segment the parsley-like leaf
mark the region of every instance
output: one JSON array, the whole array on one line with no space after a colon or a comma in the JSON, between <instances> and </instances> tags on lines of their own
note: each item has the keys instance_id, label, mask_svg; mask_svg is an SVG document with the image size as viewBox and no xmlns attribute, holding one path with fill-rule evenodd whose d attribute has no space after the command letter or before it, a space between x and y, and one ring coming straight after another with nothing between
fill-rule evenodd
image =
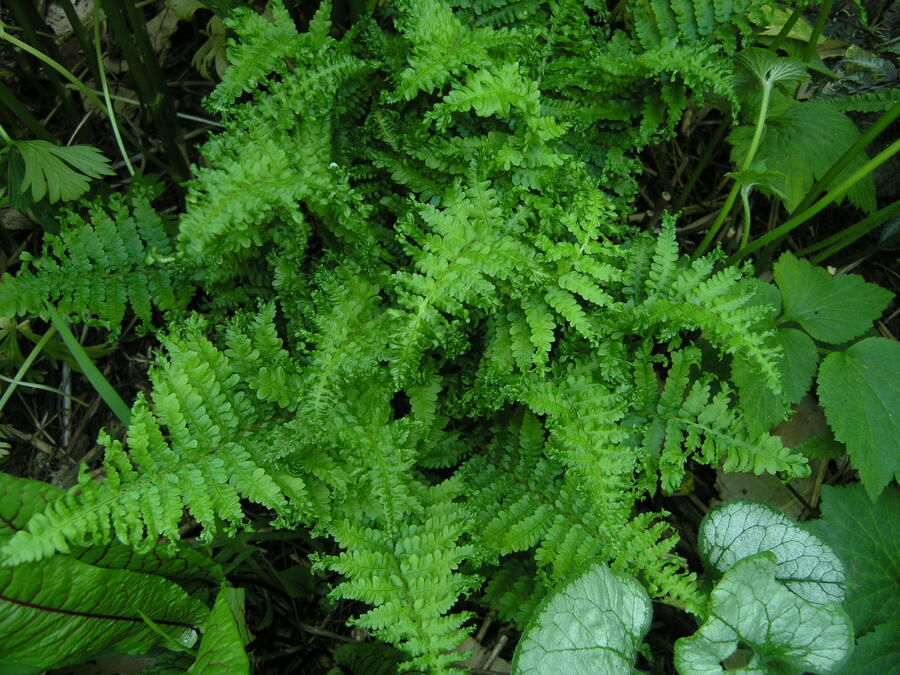
<instances>
[{"instance_id":1,"label":"parsley-like leaf","mask_svg":"<svg viewBox=\"0 0 900 675\"><path fill-rule=\"evenodd\" d=\"M89 189L89 179L115 174L109 167L109 160L94 147L86 145L60 146L41 140L15 141L14 147L19 153L25 165L24 177L18 189L22 194L30 188L34 201L40 201L46 194L50 203L77 199Z\"/></svg>"}]
</instances>

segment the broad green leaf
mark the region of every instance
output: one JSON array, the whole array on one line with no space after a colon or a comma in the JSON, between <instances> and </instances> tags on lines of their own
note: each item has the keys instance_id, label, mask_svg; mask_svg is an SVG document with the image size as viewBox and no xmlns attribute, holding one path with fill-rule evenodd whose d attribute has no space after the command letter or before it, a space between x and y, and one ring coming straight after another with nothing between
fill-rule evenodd
<instances>
[{"instance_id":1,"label":"broad green leaf","mask_svg":"<svg viewBox=\"0 0 900 675\"><path fill-rule=\"evenodd\" d=\"M801 103L790 101L767 119L764 133L753 161L763 161L771 170L780 172L783 177L771 176L766 183L774 191L779 191L786 196L782 201L789 212L793 211L803 199L815 181L822 177L860 137L858 129L848 116L825 103ZM850 202L864 211L871 212L875 210L875 184L870 174L854 185L846 194ZM727 139L732 146L731 159L738 167L742 165L750 146L754 130L754 126L741 126L734 129ZM837 185L862 166L866 160L865 154L860 154L836 177L833 185Z\"/></svg>"},{"instance_id":2,"label":"broad green leaf","mask_svg":"<svg viewBox=\"0 0 900 675\"><path fill-rule=\"evenodd\" d=\"M11 536L17 531L23 528L31 516L42 511L48 503L65 494L64 490L45 482L14 477L0 471L0 541Z\"/></svg>"},{"instance_id":3,"label":"broad green leaf","mask_svg":"<svg viewBox=\"0 0 900 675\"><path fill-rule=\"evenodd\" d=\"M78 198L89 189L89 179L115 174L109 167L109 160L95 148L87 145L59 146L44 140L31 140L29 141L16 141L14 147L20 153L25 166L25 174L18 191L25 193L30 187L34 201L40 201L46 194L51 204L60 200L70 201Z\"/></svg>"},{"instance_id":4,"label":"broad green leaf","mask_svg":"<svg viewBox=\"0 0 900 675\"><path fill-rule=\"evenodd\" d=\"M742 200L746 202L749 209L749 202L746 201L755 189L771 196L776 196L783 201L788 197L783 191L782 186L786 178L782 173L765 169L765 162L754 162L751 167L743 171L730 172L725 175L735 180L740 186Z\"/></svg>"},{"instance_id":5,"label":"broad green leaf","mask_svg":"<svg viewBox=\"0 0 900 675\"><path fill-rule=\"evenodd\" d=\"M768 26L759 35L776 37L789 19L792 18L792 13L779 8L775 8ZM796 22L787 35L788 39L798 40L802 42L808 42L812 36L812 26L804 17L800 17ZM817 44L821 44L825 39L823 35L818 36Z\"/></svg>"},{"instance_id":6,"label":"broad green leaf","mask_svg":"<svg viewBox=\"0 0 900 675\"><path fill-rule=\"evenodd\" d=\"M860 276L851 274L833 277L824 269L813 265L786 252L774 266L775 279L782 293L783 311L780 323L795 321L814 338L828 343L839 344L858 337L871 327L873 321L878 318L893 296L890 292L874 284L867 283Z\"/></svg>"},{"instance_id":7,"label":"broad green leaf","mask_svg":"<svg viewBox=\"0 0 900 675\"><path fill-rule=\"evenodd\" d=\"M837 603L821 605L808 602L788 590L775 577L777 564L775 553L763 552L740 561L728 570L710 594L709 617L695 634L677 641L675 647L675 667L683 675L726 675L721 662L728 658L741 646L749 648L752 653L747 666L727 673L748 675L818 673L824 675L839 673L853 646L853 629L849 618Z\"/></svg>"},{"instance_id":8,"label":"broad green leaf","mask_svg":"<svg viewBox=\"0 0 900 675\"><path fill-rule=\"evenodd\" d=\"M900 619L892 622L880 624L872 631L862 636L858 641L850 660L845 667L845 672L854 675L900 675Z\"/></svg>"},{"instance_id":9,"label":"broad green leaf","mask_svg":"<svg viewBox=\"0 0 900 675\"><path fill-rule=\"evenodd\" d=\"M836 554L817 537L800 528L791 518L768 504L746 500L732 500L719 505L707 513L701 524L698 540L699 550L707 566L722 575L741 560L762 552L771 552L776 558L775 578L783 582L786 588L812 604L843 601L845 575L842 563Z\"/></svg>"},{"instance_id":10,"label":"broad green leaf","mask_svg":"<svg viewBox=\"0 0 900 675\"><path fill-rule=\"evenodd\" d=\"M170 544L153 548L147 551L139 551L116 540L101 547L71 547L69 556L88 564L109 569L125 569L164 577L171 580L203 580L211 582L221 582L224 575L220 566L201 550L195 549L187 544Z\"/></svg>"},{"instance_id":11,"label":"broad green leaf","mask_svg":"<svg viewBox=\"0 0 900 675\"><path fill-rule=\"evenodd\" d=\"M900 501L900 489L889 486L874 503L868 497L860 483L842 487L822 486L822 519L803 525L831 546L844 563L847 574L847 596L844 604L859 634L866 633L882 622L897 620L897 610L900 605Z\"/></svg>"},{"instance_id":12,"label":"broad green leaf","mask_svg":"<svg viewBox=\"0 0 900 675\"><path fill-rule=\"evenodd\" d=\"M762 83L772 83L781 82L788 84L798 84L809 79L805 65L799 60L781 57L770 50L757 47L751 47L740 52L735 59L735 88L744 88L748 76Z\"/></svg>"},{"instance_id":13,"label":"broad green leaf","mask_svg":"<svg viewBox=\"0 0 900 675\"><path fill-rule=\"evenodd\" d=\"M651 603L646 591L634 578L611 570L604 564L596 562L543 601L519 642L513 661L513 672L519 675L557 673L603 673L607 675L631 675L638 645L649 628L651 616Z\"/></svg>"},{"instance_id":14,"label":"broad green leaf","mask_svg":"<svg viewBox=\"0 0 900 675\"><path fill-rule=\"evenodd\" d=\"M799 402L809 390L815 373L818 357L815 345L808 335L799 330L791 328L779 328L776 332L776 339L783 351L783 359L781 364L784 392L789 402L794 403Z\"/></svg>"},{"instance_id":15,"label":"broad green leaf","mask_svg":"<svg viewBox=\"0 0 900 675\"><path fill-rule=\"evenodd\" d=\"M134 654L143 653L161 641L160 635L142 620L141 613L151 618L158 628L187 647L197 639L197 628L206 618L208 609L175 584L161 577L122 570L111 570L94 567L60 554L39 562L0 568L0 653L6 661L47 669L60 667L85 661L108 650Z\"/></svg>"},{"instance_id":16,"label":"broad green leaf","mask_svg":"<svg viewBox=\"0 0 900 675\"><path fill-rule=\"evenodd\" d=\"M225 587L220 590L206 624L195 663L189 669L187 673L209 675L234 675L249 674L250 670L249 660L244 648L250 639L244 616L244 589Z\"/></svg>"},{"instance_id":17,"label":"broad green leaf","mask_svg":"<svg viewBox=\"0 0 900 675\"><path fill-rule=\"evenodd\" d=\"M743 171L730 172L725 174L728 177L733 179L740 184L743 190L749 191L757 187L776 195L781 199L785 199L786 195L780 191L779 183L784 181L785 176L780 172L772 171L765 168L765 162L755 162L751 167Z\"/></svg>"},{"instance_id":18,"label":"broad green leaf","mask_svg":"<svg viewBox=\"0 0 900 675\"><path fill-rule=\"evenodd\" d=\"M854 466L858 470L863 484L873 500L894 476L900 473L900 346L897 342L883 338L867 338L841 352L830 354L822 363L818 377L818 394L829 424L838 440L844 443Z\"/></svg>"},{"instance_id":19,"label":"broad green leaf","mask_svg":"<svg viewBox=\"0 0 900 675\"><path fill-rule=\"evenodd\" d=\"M196 641L196 629L208 614L208 609L174 583L161 576L91 565L69 556L57 555L39 562L0 568L0 672L12 672L6 666L11 663L39 671L78 663L109 650L131 653L143 653L161 641L160 635L143 621L141 613L149 617L169 636L184 643ZM63 491L51 485L0 473L0 541L9 538L32 516ZM149 553L129 560L126 552L112 545L108 550L92 551L83 548L78 551L102 564L155 565L163 569L168 565L190 564L193 559L169 559Z\"/></svg>"}]
</instances>

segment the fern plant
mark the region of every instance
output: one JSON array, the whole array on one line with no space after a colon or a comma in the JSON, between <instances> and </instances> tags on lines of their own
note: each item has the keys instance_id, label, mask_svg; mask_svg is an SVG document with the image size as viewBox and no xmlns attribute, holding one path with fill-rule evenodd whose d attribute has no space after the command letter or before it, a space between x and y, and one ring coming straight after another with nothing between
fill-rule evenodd
<instances>
[{"instance_id":1,"label":"fern plant","mask_svg":"<svg viewBox=\"0 0 900 675\"><path fill-rule=\"evenodd\" d=\"M678 538L651 500L660 490L677 491L694 464L794 478L808 475L807 459L743 418L737 397L743 382L729 367L738 364L772 397L783 399L782 354L772 315L748 267L724 266L718 253L691 261L679 253L672 216L655 232L635 231L627 226L639 150L673 133L689 96L731 96L729 56L765 14L762 2L673 4L678 32L673 42L653 42L643 4L629 5L630 29L617 28L599 3L396 1L336 38L327 0L302 33L278 0L265 17L243 9L231 14L230 69L206 103L226 128L207 142L172 237L144 191L89 204L87 217L70 215L60 238L48 238L44 254L3 280L0 296L8 313L42 313L43 302L53 302L71 318L116 328L129 308L159 337L161 349L150 375L153 391L137 397L125 439L100 438L105 450L102 479L83 471L75 488L55 499L0 547L2 565L37 564L55 554L116 541L140 550L175 545L186 517L200 526L203 541L255 526L243 516L242 499L265 506L277 527L303 528L334 543L332 553L317 557L316 568L339 575L331 595L372 606L353 621L404 652L406 670L454 672L471 615L456 605L464 597L496 604L513 623L527 624L526 613L588 556L638 578L652 597L703 617L706 601L695 576L673 551Z\"/></svg>"}]
</instances>

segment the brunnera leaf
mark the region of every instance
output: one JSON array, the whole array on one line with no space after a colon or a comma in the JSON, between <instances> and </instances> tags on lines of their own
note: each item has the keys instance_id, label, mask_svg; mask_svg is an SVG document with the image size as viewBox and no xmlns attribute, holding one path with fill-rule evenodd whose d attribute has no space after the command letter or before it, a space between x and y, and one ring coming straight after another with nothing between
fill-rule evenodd
<instances>
[{"instance_id":1,"label":"brunnera leaf","mask_svg":"<svg viewBox=\"0 0 900 675\"><path fill-rule=\"evenodd\" d=\"M524 633L514 655L513 670L517 675L555 673L603 673L609 675L631 675L638 645L648 630L652 613L650 599L643 587L632 577L610 570L604 563L594 563L544 600Z\"/></svg>"},{"instance_id":2,"label":"brunnera leaf","mask_svg":"<svg viewBox=\"0 0 900 675\"><path fill-rule=\"evenodd\" d=\"M777 556L770 552L762 552L739 561L727 571L711 593L708 618L694 635L679 639L675 645L675 667L683 675L726 675L721 662L729 658L742 644L751 651L749 662L740 672L749 675L817 673L823 675L837 674L853 648L853 631L850 619L837 602L821 605L809 602L789 590L776 579Z\"/></svg>"},{"instance_id":3,"label":"brunnera leaf","mask_svg":"<svg viewBox=\"0 0 900 675\"><path fill-rule=\"evenodd\" d=\"M845 572L839 558L822 540L802 529L784 513L766 503L747 500L730 500L709 511L701 524L698 540L699 549L708 569L714 569L720 574L724 574L741 560L761 552L771 552L776 558L775 578L784 583L785 587L805 600L815 604L843 601Z\"/></svg>"}]
</instances>

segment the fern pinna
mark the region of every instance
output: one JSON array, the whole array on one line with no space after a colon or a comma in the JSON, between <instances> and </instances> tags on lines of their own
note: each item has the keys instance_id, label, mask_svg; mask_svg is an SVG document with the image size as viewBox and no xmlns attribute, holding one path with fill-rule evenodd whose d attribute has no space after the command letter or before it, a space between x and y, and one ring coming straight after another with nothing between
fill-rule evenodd
<instances>
[{"instance_id":1,"label":"fern pinna","mask_svg":"<svg viewBox=\"0 0 900 675\"><path fill-rule=\"evenodd\" d=\"M677 540L661 511L644 506L660 489L678 490L692 462L736 470L805 476L806 461L735 412L742 381L730 381L728 364L737 363L776 398L784 397L771 313L748 269L720 268L715 254L692 262L679 255L672 217L654 234L627 228L638 151L672 131L689 95L730 94L728 53L763 10L760 2L730 13L723 3L628 3L631 33L618 28L603 3L397 1L335 38L327 0L302 33L279 1L273 0L267 18L243 9L231 14L230 69L207 103L226 129L206 143L173 244L151 225L145 200L133 216L117 201L91 211L92 225L78 224L105 253L103 274L132 275L167 314L151 392L136 401L125 443L103 436L106 455L102 480L83 472L77 485L15 535L1 551L6 563L38 559L79 544L118 540L141 548L176 539L186 511L208 538L249 526L239 504L244 498L267 507L279 527L302 527L337 544L316 566L342 576L331 594L374 606L354 621L408 654L407 669L449 673L460 657L453 652L471 628L460 598L493 603L520 626L541 596L588 558L601 558L639 577L656 598L695 613L703 611L695 577L671 550ZM71 316L117 326L127 303L148 324L153 313L130 295L51 290L62 269L101 269L65 231L30 268L4 281L1 298L28 287L26 311L40 312L39 301L57 301ZM674 44L654 44L650 20L678 25ZM183 313L192 288L200 289L191 316ZM115 241L122 231L130 248L119 254Z\"/></svg>"}]
</instances>

